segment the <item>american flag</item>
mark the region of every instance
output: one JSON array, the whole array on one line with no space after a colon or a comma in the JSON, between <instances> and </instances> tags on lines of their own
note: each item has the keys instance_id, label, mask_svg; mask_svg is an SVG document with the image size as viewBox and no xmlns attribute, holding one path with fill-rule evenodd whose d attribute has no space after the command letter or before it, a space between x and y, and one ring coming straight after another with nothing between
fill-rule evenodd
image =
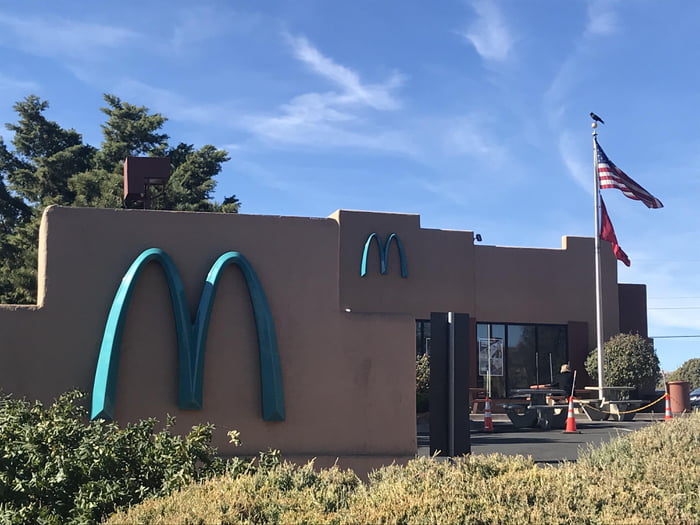
<instances>
[{"instance_id":1,"label":"american flag","mask_svg":"<svg viewBox=\"0 0 700 525\"><path fill-rule=\"evenodd\" d=\"M596 138L598 170L600 189L607 189L612 188L619 189L626 196L631 199L642 201L648 208L662 208L663 206L660 200L652 195L627 175L610 160L598 143Z\"/></svg>"}]
</instances>

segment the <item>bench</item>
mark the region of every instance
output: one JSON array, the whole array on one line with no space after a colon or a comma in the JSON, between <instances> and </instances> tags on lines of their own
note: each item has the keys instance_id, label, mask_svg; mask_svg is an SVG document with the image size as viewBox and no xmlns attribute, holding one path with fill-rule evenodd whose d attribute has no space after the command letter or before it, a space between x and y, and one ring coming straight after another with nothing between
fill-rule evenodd
<instances>
[{"instance_id":1,"label":"bench","mask_svg":"<svg viewBox=\"0 0 700 525\"><path fill-rule=\"evenodd\" d=\"M625 413L640 407L645 404L645 400L629 400L626 399L622 400L605 400L603 404L607 404L612 416L618 421L630 421L634 419L636 412Z\"/></svg>"},{"instance_id":2,"label":"bench","mask_svg":"<svg viewBox=\"0 0 700 525\"><path fill-rule=\"evenodd\" d=\"M626 400L628 399L618 400L583 399L575 401L583 410L590 421L597 421L606 420L611 416L618 421L630 421L634 419L636 412L624 413L642 406L646 402L643 400Z\"/></svg>"},{"instance_id":3,"label":"bench","mask_svg":"<svg viewBox=\"0 0 700 525\"><path fill-rule=\"evenodd\" d=\"M473 414L482 412L485 405L486 399L484 398L476 398L471 401L471 413ZM504 403L497 402L500 400L490 399L492 412L494 411L494 407L498 407L505 408ZM515 399L514 403L518 405L527 406L527 402L525 399L521 402ZM481 406L482 410L478 410Z\"/></svg>"},{"instance_id":4,"label":"bench","mask_svg":"<svg viewBox=\"0 0 700 525\"><path fill-rule=\"evenodd\" d=\"M568 404L536 404L516 403L501 403L499 406L504 408L511 421L516 428L525 428L538 426L544 430L548 430L556 428L564 428L567 415Z\"/></svg>"},{"instance_id":5,"label":"bench","mask_svg":"<svg viewBox=\"0 0 700 525\"><path fill-rule=\"evenodd\" d=\"M479 404L485 403L486 394L486 390L481 388L469 388L469 404L470 402L471 413L476 413L478 409Z\"/></svg>"}]
</instances>

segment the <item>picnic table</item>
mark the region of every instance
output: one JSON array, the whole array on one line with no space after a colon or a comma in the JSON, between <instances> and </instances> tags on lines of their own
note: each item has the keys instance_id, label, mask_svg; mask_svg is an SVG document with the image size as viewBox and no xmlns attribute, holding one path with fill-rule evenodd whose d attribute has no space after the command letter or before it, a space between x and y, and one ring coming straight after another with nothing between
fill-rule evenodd
<instances>
[{"instance_id":1,"label":"picnic table","mask_svg":"<svg viewBox=\"0 0 700 525\"><path fill-rule=\"evenodd\" d=\"M529 400L529 404L502 404L509 418L516 428L540 427L545 430L554 429L561 429L565 427L568 405L559 403L548 403L548 397L559 397L566 396L566 392L558 388L546 387L538 387L534 388L523 388L510 390L510 398L525 398Z\"/></svg>"},{"instance_id":2,"label":"picnic table","mask_svg":"<svg viewBox=\"0 0 700 525\"><path fill-rule=\"evenodd\" d=\"M591 421L607 420L610 417L618 421L630 421L634 419L636 412L629 412L639 407L646 401L635 399L629 399L630 392L636 387L626 386L606 386L602 388L602 395L597 399L578 400L577 402ZM601 388L597 386L586 386L584 390L596 391L600 394Z\"/></svg>"}]
</instances>

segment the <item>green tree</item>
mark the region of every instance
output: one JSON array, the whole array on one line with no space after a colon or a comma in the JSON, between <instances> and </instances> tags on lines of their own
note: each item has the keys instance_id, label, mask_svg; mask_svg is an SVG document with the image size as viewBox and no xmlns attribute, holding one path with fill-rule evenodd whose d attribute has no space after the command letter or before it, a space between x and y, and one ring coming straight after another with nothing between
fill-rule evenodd
<instances>
[{"instance_id":1,"label":"green tree","mask_svg":"<svg viewBox=\"0 0 700 525\"><path fill-rule=\"evenodd\" d=\"M416 357L416 410L418 413L427 411L429 406L429 396L430 366L429 357L426 353Z\"/></svg>"},{"instance_id":2,"label":"green tree","mask_svg":"<svg viewBox=\"0 0 700 525\"><path fill-rule=\"evenodd\" d=\"M44 116L49 104L33 94L12 106L18 116L17 122L5 124L13 134L11 151L0 137L0 303L28 304L36 301L37 246L40 218L44 208L51 205L111 208L125 207L123 199L123 162L127 156L168 156L171 162L172 175L162 193L152 200L151 208L160 209L237 213L240 203L235 195L227 197L220 204L212 200L216 183L214 179L221 171L223 163L229 160L227 152L208 144L198 149L191 145L181 143L173 147L168 144L169 136L161 131L168 119L157 113L150 113L148 108L130 104L113 95L105 94L106 107L100 109L108 117L102 126L103 140L99 148L84 143L82 135L72 129L66 129ZM143 202L134 202L133 207L143 206Z\"/></svg>"},{"instance_id":3,"label":"green tree","mask_svg":"<svg viewBox=\"0 0 700 525\"><path fill-rule=\"evenodd\" d=\"M700 358L693 358L685 362L676 370L666 376L667 381L687 381L690 385L690 390L700 387Z\"/></svg>"},{"instance_id":4,"label":"green tree","mask_svg":"<svg viewBox=\"0 0 700 525\"><path fill-rule=\"evenodd\" d=\"M606 385L617 386L631 386L636 387L639 393L653 392L660 377L660 369L658 357L652 342L638 334L617 334L604 343L604 357L603 368ZM597 349L593 349L587 358L585 364L585 369L591 377L598 377L598 366Z\"/></svg>"}]
</instances>

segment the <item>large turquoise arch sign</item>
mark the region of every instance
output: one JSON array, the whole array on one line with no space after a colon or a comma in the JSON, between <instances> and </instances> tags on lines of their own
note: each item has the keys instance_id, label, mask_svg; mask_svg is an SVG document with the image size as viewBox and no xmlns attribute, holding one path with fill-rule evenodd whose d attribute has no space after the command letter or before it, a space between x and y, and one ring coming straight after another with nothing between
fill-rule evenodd
<instances>
[{"instance_id":1,"label":"large turquoise arch sign","mask_svg":"<svg viewBox=\"0 0 700 525\"><path fill-rule=\"evenodd\" d=\"M253 310L258 339L261 379L262 416L265 421L283 421L285 417L285 407L280 362L274 325L264 290L253 268L246 258L239 252L227 252L220 256L213 264L206 278L194 323L190 317L181 277L172 259L162 250L154 248L144 251L137 257L126 272L116 293L109 313L100 349L93 386L91 415L92 419L113 419L114 415L120 348L126 316L136 282L144 267L151 261L158 262L164 270L170 294L177 333L178 351L178 404L181 409L201 409L206 342L211 312L222 270L230 264L238 266L244 276Z\"/></svg>"}]
</instances>

